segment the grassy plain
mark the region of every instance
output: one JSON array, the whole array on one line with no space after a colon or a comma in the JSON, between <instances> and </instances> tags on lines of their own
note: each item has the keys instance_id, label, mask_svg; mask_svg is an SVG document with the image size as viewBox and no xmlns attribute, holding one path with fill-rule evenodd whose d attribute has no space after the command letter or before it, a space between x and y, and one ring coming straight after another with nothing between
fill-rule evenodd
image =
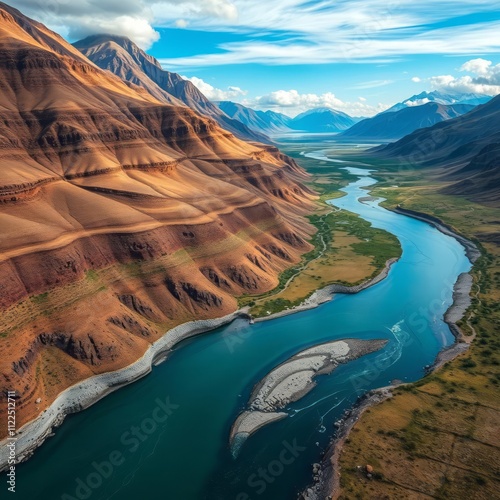
<instances>
[{"instance_id":1,"label":"grassy plain","mask_svg":"<svg viewBox=\"0 0 500 500\"><path fill-rule=\"evenodd\" d=\"M500 252L498 207L480 205L462 197L439 194L439 190L446 185L432 172L406 171L396 170L393 165L377 164L380 182L372 194L386 198L384 205L390 208L398 205L436 216L479 245L483 254L474 267L473 304L460 324L472 345L468 351L438 371L413 384L396 388L394 397L365 412L354 428L345 445L340 459L342 499L485 499L498 498L500 457L500 403L499 390L500 376L499 337L500 311ZM368 464L374 467L373 477L369 480L359 467Z\"/></svg>"}]
</instances>

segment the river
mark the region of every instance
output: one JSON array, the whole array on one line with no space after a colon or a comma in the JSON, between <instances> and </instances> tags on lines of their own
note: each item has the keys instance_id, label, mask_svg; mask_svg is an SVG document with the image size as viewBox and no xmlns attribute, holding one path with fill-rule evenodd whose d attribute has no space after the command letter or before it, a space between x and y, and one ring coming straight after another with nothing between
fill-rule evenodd
<instances>
[{"instance_id":1,"label":"river","mask_svg":"<svg viewBox=\"0 0 500 500\"><path fill-rule=\"evenodd\" d=\"M120 499L221 500L237 499L290 500L312 480L311 464L318 461L334 431L333 423L366 391L389 384L392 380L413 381L421 378L440 350L454 341L442 317L452 301L452 288L459 274L469 270L471 266L460 243L422 222L380 208L377 200L360 202L368 194L364 188L375 183L369 171L338 162L338 168L346 168L358 178L344 189L346 196L331 201L332 205L359 214L375 226L393 233L401 242L403 255L382 282L356 295L340 295L316 309L252 325L239 320L227 326L184 342L177 346L166 362L156 367L150 375L108 396L85 411L68 417L52 438L46 441L30 460L17 468L17 498L24 500ZM389 342L384 349L340 367L330 375L320 377L316 388L301 400L291 405L288 418L268 425L247 440L236 459L231 454L228 439L233 420L245 406L252 388L272 368L303 349L319 343L349 337L366 339L387 338ZM312 145L306 146L306 155L322 161L334 160Z\"/></svg>"}]
</instances>

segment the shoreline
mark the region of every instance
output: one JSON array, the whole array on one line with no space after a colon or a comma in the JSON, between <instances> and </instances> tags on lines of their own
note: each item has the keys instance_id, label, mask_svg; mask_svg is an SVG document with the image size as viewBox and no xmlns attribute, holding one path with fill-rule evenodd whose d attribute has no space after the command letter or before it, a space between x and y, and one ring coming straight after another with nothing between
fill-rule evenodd
<instances>
[{"instance_id":1,"label":"shoreline","mask_svg":"<svg viewBox=\"0 0 500 500\"><path fill-rule=\"evenodd\" d=\"M279 318L301 312L316 308L325 303L333 299L334 295L339 294L355 294L379 283L387 277L393 264L397 262L401 257L393 258L387 260L384 269L381 270L379 274L357 285L349 286L338 284L330 284L313 292L311 296L303 301L300 305L296 306L292 309L288 309L262 317L252 318L255 323Z\"/></svg>"},{"instance_id":2,"label":"shoreline","mask_svg":"<svg viewBox=\"0 0 500 500\"><path fill-rule=\"evenodd\" d=\"M71 386L60 393L53 402L34 419L23 425L16 433L16 464L21 463L29 459L34 453L63 421L70 414L85 410L109 394L149 374L153 368L167 359L169 353L176 345L184 340L202 333L206 333L230 323L239 318L252 319L248 314L249 307L245 307L220 318L205 320L196 320L184 323L166 332L161 338L154 342L138 360L122 369L93 376ZM316 291L301 304L294 309L286 310L261 318L255 318L255 322L265 321L313 309L331 300L336 293L354 294L376 284L386 278L392 265L400 258L394 258L387 261L384 269L376 276L358 285L350 287L344 285L332 284ZM8 436L0 442L0 473L8 469Z\"/></svg>"},{"instance_id":3,"label":"shoreline","mask_svg":"<svg viewBox=\"0 0 500 500\"><path fill-rule=\"evenodd\" d=\"M406 384L401 383L387 386L372 390L361 396L355 405L342 420L327 449L322 456L319 464L315 464L313 468L315 483L311 483L302 491L298 493L298 500L329 500L338 499L340 492L340 457L344 444L354 426L366 410L392 397L392 389ZM438 354L433 364L427 368L425 376L435 371L467 350L471 344L464 340L464 335L457 323L465 314L472 302L470 294L473 282L471 274L472 269L468 272L462 273L458 276L453 289L453 302L445 313L443 320L449 327L455 339L453 344L442 349ZM390 210L405 216L417 219L427 223L444 234L453 237L464 247L466 256L473 266L481 255L480 251L474 243L458 233L452 228L436 217L399 207Z\"/></svg>"},{"instance_id":4,"label":"shoreline","mask_svg":"<svg viewBox=\"0 0 500 500\"><path fill-rule=\"evenodd\" d=\"M465 248L466 255L473 265L481 255L481 253L475 244L470 240L455 231L455 229L438 218L431 215L397 206L396 208L390 210L396 213L426 222L442 233L455 239Z\"/></svg>"},{"instance_id":5,"label":"shoreline","mask_svg":"<svg viewBox=\"0 0 500 500\"><path fill-rule=\"evenodd\" d=\"M190 321L173 328L152 344L139 360L119 370L93 376L78 383L62 391L50 406L45 409L39 416L24 425L17 431L16 440L17 464L28 460L42 443L53 435L53 431L62 424L67 415L81 411L88 408L109 394L149 374L153 368L167 359L170 351L182 341L228 324L239 318L250 319L247 308L242 308L220 318ZM315 478L318 482L299 493L299 498L310 500L327 499L338 486L339 477L338 464L342 447L352 428L365 410L393 396L390 390L397 386L388 386L371 391L363 396L345 417L337 431L337 436L331 443L321 460L321 464ZM453 303L445 314L445 320L456 339L454 344L440 351L433 365L428 370L428 374L465 351L469 345L462 340L462 333L456 322L462 318L470 303L470 291L472 284L470 273L461 273L454 286ZM352 286L333 284L317 290L299 306L260 318L255 318L255 322L266 321L316 308L333 299L335 294L355 294L375 285L387 277L392 266L400 258L392 258L387 261L383 270L376 276L360 284ZM454 237L464 248L471 263L475 263L481 254L476 245L434 217L398 207L395 212L424 221L448 236ZM0 442L0 472L6 471L8 464L7 437Z\"/></svg>"},{"instance_id":6,"label":"shoreline","mask_svg":"<svg viewBox=\"0 0 500 500\"><path fill-rule=\"evenodd\" d=\"M170 351L181 342L202 333L205 333L232 322L239 318L248 319L247 308L242 308L220 318L190 321L168 330L165 334L148 347L145 353L135 362L121 369L92 376L77 383L62 391L51 404L34 419L28 422L16 431L16 464L27 461L46 439L52 435L54 429L62 424L67 415L81 411L88 408L109 394L144 377L150 373L154 367L166 360ZM0 473L8 469L8 451L7 444L10 438L6 437L0 443Z\"/></svg>"}]
</instances>

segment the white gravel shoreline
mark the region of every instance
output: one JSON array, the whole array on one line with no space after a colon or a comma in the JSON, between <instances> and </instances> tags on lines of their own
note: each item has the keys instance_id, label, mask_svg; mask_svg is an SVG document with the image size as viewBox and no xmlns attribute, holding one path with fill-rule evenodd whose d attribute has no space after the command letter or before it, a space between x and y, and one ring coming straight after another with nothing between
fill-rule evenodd
<instances>
[{"instance_id":1,"label":"white gravel shoreline","mask_svg":"<svg viewBox=\"0 0 500 500\"><path fill-rule=\"evenodd\" d=\"M34 452L52 433L53 429L61 425L67 415L86 409L110 393L150 373L153 366L163 362L167 357L169 352L175 345L184 340L198 334L210 331L227 324L240 317L248 318L248 308L243 308L218 319L192 321L185 323L174 328L152 344L141 358L132 364L120 370L97 375L76 384L61 392L54 402L35 419L27 423L17 431L16 439L16 458L18 463L27 460ZM330 285L317 291L302 304L294 309L284 311L262 318L256 318L255 322L264 321L315 308L331 299L335 293L356 293L379 282L387 276L391 265L399 259L390 259L386 264L385 269L377 276L361 284L350 288L343 285ZM4 438L0 443L0 473L8 468L8 439Z\"/></svg>"},{"instance_id":2,"label":"white gravel shoreline","mask_svg":"<svg viewBox=\"0 0 500 500\"><path fill-rule=\"evenodd\" d=\"M61 392L54 402L35 419L27 423L17 431L16 439L16 458L18 462L28 459L33 453L51 434L53 429L61 424L66 416L89 407L110 393L141 378L151 372L152 366L158 364L166 359L170 350L178 343L195 335L212 330L229 323L239 317L247 317L245 308L220 318L187 322L170 330L162 337L153 343L142 357L131 365L119 370L93 376L78 383ZM7 447L8 439L0 441L0 472L7 468L8 456L9 451Z\"/></svg>"},{"instance_id":3,"label":"white gravel shoreline","mask_svg":"<svg viewBox=\"0 0 500 500\"><path fill-rule=\"evenodd\" d=\"M255 385L246 408L236 419L231 429L229 439L233 455L236 456L244 441L263 426L269 423L286 417L289 413L278 411L283 409L289 404L300 399L316 386L315 377L319 375L332 373L340 364L347 363L367 354L380 350L388 341L384 339L362 340L350 338L323 343L301 351L274 368L259 382Z\"/></svg>"}]
</instances>

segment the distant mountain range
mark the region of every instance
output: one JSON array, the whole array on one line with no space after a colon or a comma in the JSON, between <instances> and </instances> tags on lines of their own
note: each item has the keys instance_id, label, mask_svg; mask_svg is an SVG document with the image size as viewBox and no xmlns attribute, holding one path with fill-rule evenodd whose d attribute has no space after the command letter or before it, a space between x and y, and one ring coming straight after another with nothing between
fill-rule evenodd
<instances>
[{"instance_id":1,"label":"distant mountain range","mask_svg":"<svg viewBox=\"0 0 500 500\"><path fill-rule=\"evenodd\" d=\"M270 139L257 130L250 129L240 121L233 119L227 115L218 107L206 98L194 84L177 74L164 70L158 61L146 53L128 38L114 35L104 34L88 37L75 43L74 46L96 65L103 69L110 71L125 81L136 86L142 87L161 102L179 105L186 105L200 114L216 120L222 127L231 132L241 139L269 143Z\"/></svg>"},{"instance_id":2,"label":"distant mountain range","mask_svg":"<svg viewBox=\"0 0 500 500\"><path fill-rule=\"evenodd\" d=\"M339 135L340 138L350 140L367 140L388 141L398 139L413 132L418 129L428 127L440 122L462 115L474 109L475 105L465 104L445 105L434 102L429 102L419 106L405 107L397 111L381 113L371 118L364 119Z\"/></svg>"},{"instance_id":3,"label":"distant mountain range","mask_svg":"<svg viewBox=\"0 0 500 500\"><path fill-rule=\"evenodd\" d=\"M277 112L255 110L241 104L228 101L224 101L217 103L220 109L228 116L241 122L256 133L273 135L281 133L297 131L309 133L338 133L340 138L348 140L366 140L389 141L396 140L420 128L428 127L440 122L457 117L470 111L476 106L488 102L492 97L476 94L448 94L435 91L431 92L423 92L393 106L387 110L373 117L364 119L352 117L345 113L329 108L315 108L307 111L293 118Z\"/></svg>"},{"instance_id":4,"label":"distant mountain range","mask_svg":"<svg viewBox=\"0 0 500 500\"><path fill-rule=\"evenodd\" d=\"M270 111L263 112L246 107L240 104L228 101L217 103L223 112L233 118L239 120L253 130L271 134L283 132L299 131L313 133L337 133L346 130L360 120L360 118L354 118L342 112L328 108L315 108L305 112L293 118L287 116L283 114Z\"/></svg>"},{"instance_id":5,"label":"distant mountain range","mask_svg":"<svg viewBox=\"0 0 500 500\"><path fill-rule=\"evenodd\" d=\"M241 122L253 130L269 134L280 132L284 132L292 130L291 124L293 119L283 114L270 111L262 111L249 108L241 104L228 101L222 101L217 103L220 109L228 116Z\"/></svg>"},{"instance_id":6,"label":"distant mountain range","mask_svg":"<svg viewBox=\"0 0 500 500\"><path fill-rule=\"evenodd\" d=\"M319 133L332 132L340 132L348 129L360 120L359 118L354 118L345 113L329 108L314 108L299 115L293 119L292 124L293 129L308 132L315 132Z\"/></svg>"},{"instance_id":7,"label":"distant mountain range","mask_svg":"<svg viewBox=\"0 0 500 500\"><path fill-rule=\"evenodd\" d=\"M396 142L377 149L381 156L396 158L416 168L443 166L444 177L453 182L443 191L447 193L467 195L480 202L498 202L498 195L500 188L500 95L486 103L459 117L437 124L432 127L418 130Z\"/></svg>"},{"instance_id":8,"label":"distant mountain range","mask_svg":"<svg viewBox=\"0 0 500 500\"><path fill-rule=\"evenodd\" d=\"M339 138L347 140L366 140L389 141L404 138L380 151L383 155L403 157L409 156L419 166L442 164L446 167L446 175L453 183L447 188L449 192L472 195L487 202L497 189L499 181L497 170L500 148L500 137L498 107L498 98L490 101L491 97L474 94L448 94L436 91L417 94L372 118L364 119L353 118L345 113L328 108L312 109L293 118L271 111L258 111L236 103L226 101L215 104L208 100L197 87L177 74L164 70L157 60L147 54L127 38L113 35L95 35L73 44L81 53L102 69L108 70L126 82L135 93L146 93L161 102L175 106L187 106L200 114L215 120L226 130L245 140L271 143L267 135L295 131L310 133L339 133ZM420 144L426 144L424 151Z\"/></svg>"},{"instance_id":9,"label":"distant mountain range","mask_svg":"<svg viewBox=\"0 0 500 500\"><path fill-rule=\"evenodd\" d=\"M470 93L456 94L449 94L437 91L426 91L413 96L406 100L396 104L383 113L398 111L409 107L413 107L423 105L432 102L445 105L466 104L476 106L488 102L492 97L479 94Z\"/></svg>"}]
</instances>

